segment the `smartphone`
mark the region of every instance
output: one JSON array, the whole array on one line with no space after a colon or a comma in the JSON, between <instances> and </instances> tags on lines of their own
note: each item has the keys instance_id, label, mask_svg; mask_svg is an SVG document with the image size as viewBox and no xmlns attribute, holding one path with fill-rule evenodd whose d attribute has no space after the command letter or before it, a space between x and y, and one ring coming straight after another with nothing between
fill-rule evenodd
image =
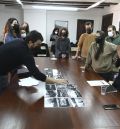
<instances>
[{"instance_id":1,"label":"smartphone","mask_svg":"<svg viewBox=\"0 0 120 129\"><path fill-rule=\"evenodd\" d=\"M111 110L120 109L120 105L115 104L112 104L108 105L103 105L103 108L106 110Z\"/></svg>"}]
</instances>

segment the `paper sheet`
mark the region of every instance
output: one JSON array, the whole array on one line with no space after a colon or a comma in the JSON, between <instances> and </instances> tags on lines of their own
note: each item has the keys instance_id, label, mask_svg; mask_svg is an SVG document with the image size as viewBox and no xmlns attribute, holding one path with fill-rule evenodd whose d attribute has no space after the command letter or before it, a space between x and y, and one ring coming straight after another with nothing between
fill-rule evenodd
<instances>
[{"instance_id":1,"label":"paper sheet","mask_svg":"<svg viewBox=\"0 0 120 129\"><path fill-rule=\"evenodd\" d=\"M24 86L34 86L39 84L39 81L31 77L27 77L29 78L20 79L19 84L19 85Z\"/></svg>"},{"instance_id":2,"label":"paper sheet","mask_svg":"<svg viewBox=\"0 0 120 129\"><path fill-rule=\"evenodd\" d=\"M38 85L34 86L33 86L36 90L36 92L32 93L30 93L23 87L25 86L21 86L24 88L21 88L20 91L19 89L17 93L20 99L21 99L25 102L29 104L32 104L36 102L43 97L44 97L44 96L46 92L45 87L46 83L41 81L37 81L40 83ZM28 87L32 87L29 85L29 86L27 85ZM29 79L27 81L30 79L26 78ZM26 81L25 82L26 84Z\"/></svg>"},{"instance_id":3,"label":"paper sheet","mask_svg":"<svg viewBox=\"0 0 120 129\"><path fill-rule=\"evenodd\" d=\"M109 85L109 83L108 83L104 80L93 80L91 81L87 81L87 83L91 86L98 86Z\"/></svg>"}]
</instances>

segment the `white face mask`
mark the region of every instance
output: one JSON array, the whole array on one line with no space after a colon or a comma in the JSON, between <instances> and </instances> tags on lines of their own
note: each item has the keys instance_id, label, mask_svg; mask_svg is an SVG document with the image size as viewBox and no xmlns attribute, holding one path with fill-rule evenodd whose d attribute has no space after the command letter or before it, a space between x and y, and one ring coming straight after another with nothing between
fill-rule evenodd
<instances>
[{"instance_id":1,"label":"white face mask","mask_svg":"<svg viewBox=\"0 0 120 129\"><path fill-rule=\"evenodd\" d=\"M113 37L113 32L109 31L111 32L108 32L108 36L111 37Z\"/></svg>"},{"instance_id":2,"label":"white face mask","mask_svg":"<svg viewBox=\"0 0 120 129\"><path fill-rule=\"evenodd\" d=\"M57 30L56 32L55 30L55 34L58 34Z\"/></svg>"},{"instance_id":3,"label":"white face mask","mask_svg":"<svg viewBox=\"0 0 120 129\"><path fill-rule=\"evenodd\" d=\"M25 38L26 37L26 33L24 33L20 35L22 36L20 37Z\"/></svg>"}]
</instances>

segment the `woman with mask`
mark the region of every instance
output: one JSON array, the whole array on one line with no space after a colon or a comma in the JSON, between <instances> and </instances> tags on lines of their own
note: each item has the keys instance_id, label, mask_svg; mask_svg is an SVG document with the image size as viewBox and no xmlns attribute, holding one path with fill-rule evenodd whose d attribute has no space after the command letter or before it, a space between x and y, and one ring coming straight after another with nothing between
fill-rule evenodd
<instances>
[{"instance_id":1,"label":"woman with mask","mask_svg":"<svg viewBox=\"0 0 120 129\"><path fill-rule=\"evenodd\" d=\"M55 48L55 56L58 58L68 58L70 53L70 41L68 37L68 30L66 28L62 28L60 32L60 36L56 43Z\"/></svg>"},{"instance_id":2,"label":"woman with mask","mask_svg":"<svg viewBox=\"0 0 120 129\"><path fill-rule=\"evenodd\" d=\"M52 41L51 47L51 51L53 54L54 56L55 54L55 46L56 42L59 37L59 28L54 28L54 29L50 37L50 41Z\"/></svg>"},{"instance_id":3,"label":"woman with mask","mask_svg":"<svg viewBox=\"0 0 120 129\"><path fill-rule=\"evenodd\" d=\"M4 43L5 43L15 40L17 38L21 38L20 27L18 20L15 18L9 18L5 26L4 31Z\"/></svg>"},{"instance_id":4,"label":"woman with mask","mask_svg":"<svg viewBox=\"0 0 120 129\"><path fill-rule=\"evenodd\" d=\"M72 58L74 59L78 59L79 57L79 53L81 57L84 63L85 63L86 58L88 53L89 48L91 44L91 43L95 41L95 34L92 33L93 28L92 27L92 23L91 22L87 22L86 21L85 26L86 33L83 33L80 37L78 43L78 45L76 53L74 57Z\"/></svg>"},{"instance_id":5,"label":"woman with mask","mask_svg":"<svg viewBox=\"0 0 120 129\"><path fill-rule=\"evenodd\" d=\"M21 28L20 26L21 32L21 37L24 39L29 32L29 24L27 22L23 22L25 23L21 24Z\"/></svg>"},{"instance_id":6,"label":"woman with mask","mask_svg":"<svg viewBox=\"0 0 120 129\"><path fill-rule=\"evenodd\" d=\"M114 77L115 72L118 72L118 70L115 66L113 62L113 57L114 55L117 51L117 46L111 43L105 41L105 33L102 31L97 31L96 36L95 42L92 43L89 50L85 65L85 69L87 69L91 67L92 67L92 69L106 80L106 81L113 80L113 75Z\"/></svg>"}]
</instances>

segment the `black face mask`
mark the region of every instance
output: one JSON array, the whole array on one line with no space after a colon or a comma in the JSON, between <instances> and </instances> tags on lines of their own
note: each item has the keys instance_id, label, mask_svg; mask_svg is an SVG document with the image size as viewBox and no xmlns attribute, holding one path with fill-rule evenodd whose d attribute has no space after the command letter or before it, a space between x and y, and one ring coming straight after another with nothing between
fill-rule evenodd
<instances>
[{"instance_id":1,"label":"black face mask","mask_svg":"<svg viewBox=\"0 0 120 129\"><path fill-rule=\"evenodd\" d=\"M15 32L15 33L19 33L20 32L19 25L18 24L14 24L13 29Z\"/></svg>"},{"instance_id":2,"label":"black face mask","mask_svg":"<svg viewBox=\"0 0 120 129\"><path fill-rule=\"evenodd\" d=\"M95 41L96 39L96 43L100 44L101 42L102 44L103 40L101 37L96 37Z\"/></svg>"},{"instance_id":3,"label":"black face mask","mask_svg":"<svg viewBox=\"0 0 120 129\"><path fill-rule=\"evenodd\" d=\"M66 37L66 32L65 32L61 34L61 36Z\"/></svg>"},{"instance_id":4,"label":"black face mask","mask_svg":"<svg viewBox=\"0 0 120 129\"><path fill-rule=\"evenodd\" d=\"M86 31L88 34L91 34L92 32L91 28L87 28Z\"/></svg>"}]
</instances>

